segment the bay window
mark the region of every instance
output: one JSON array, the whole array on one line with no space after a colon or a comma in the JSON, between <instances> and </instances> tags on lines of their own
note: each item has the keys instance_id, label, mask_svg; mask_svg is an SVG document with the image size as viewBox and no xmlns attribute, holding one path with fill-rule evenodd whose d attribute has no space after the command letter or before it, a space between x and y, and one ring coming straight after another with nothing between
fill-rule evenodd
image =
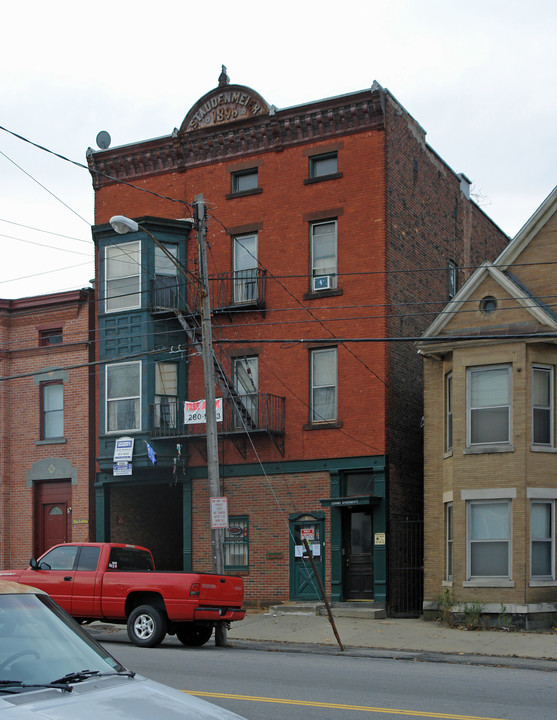
<instances>
[{"instance_id":1,"label":"bay window","mask_svg":"<svg viewBox=\"0 0 557 720\"><path fill-rule=\"evenodd\" d=\"M125 362L106 366L106 432L112 432L141 430L141 362Z\"/></svg>"}]
</instances>

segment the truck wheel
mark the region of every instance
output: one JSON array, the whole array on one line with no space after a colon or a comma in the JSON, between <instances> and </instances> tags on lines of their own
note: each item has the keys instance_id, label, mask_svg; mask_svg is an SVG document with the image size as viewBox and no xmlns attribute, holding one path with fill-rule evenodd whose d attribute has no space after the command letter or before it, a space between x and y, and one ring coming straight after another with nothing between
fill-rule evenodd
<instances>
[{"instance_id":1,"label":"truck wheel","mask_svg":"<svg viewBox=\"0 0 557 720\"><path fill-rule=\"evenodd\" d=\"M167 621L165 615L158 608L148 605L143 605L134 609L130 614L127 623L127 629L130 640L136 645L140 647L154 647L160 644L166 635L167 629Z\"/></svg>"},{"instance_id":2,"label":"truck wheel","mask_svg":"<svg viewBox=\"0 0 557 720\"><path fill-rule=\"evenodd\" d=\"M212 634L212 627L210 626L198 625L194 623L179 623L176 628L176 635L181 643L186 646L201 646L208 642Z\"/></svg>"}]
</instances>

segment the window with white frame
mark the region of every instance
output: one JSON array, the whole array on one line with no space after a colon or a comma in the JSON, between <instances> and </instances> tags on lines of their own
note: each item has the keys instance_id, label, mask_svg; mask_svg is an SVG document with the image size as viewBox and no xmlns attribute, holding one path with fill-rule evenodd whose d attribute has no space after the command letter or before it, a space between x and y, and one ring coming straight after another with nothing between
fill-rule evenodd
<instances>
[{"instance_id":1,"label":"window with white frame","mask_svg":"<svg viewBox=\"0 0 557 720\"><path fill-rule=\"evenodd\" d=\"M468 446L491 444L509 444L511 440L511 365L494 365L469 368L468 373L467 393L468 403L468 426L467 431Z\"/></svg>"},{"instance_id":2,"label":"window with white frame","mask_svg":"<svg viewBox=\"0 0 557 720\"><path fill-rule=\"evenodd\" d=\"M224 563L225 569L246 570L249 568L249 517L229 516L229 527L224 532Z\"/></svg>"},{"instance_id":3,"label":"window with white frame","mask_svg":"<svg viewBox=\"0 0 557 720\"><path fill-rule=\"evenodd\" d=\"M106 366L106 432L112 432L141 430L141 362L126 362Z\"/></svg>"},{"instance_id":4,"label":"window with white frame","mask_svg":"<svg viewBox=\"0 0 557 720\"><path fill-rule=\"evenodd\" d=\"M141 306L140 242L135 242L107 245L105 249L105 311L109 312L133 309Z\"/></svg>"},{"instance_id":5,"label":"window with white frame","mask_svg":"<svg viewBox=\"0 0 557 720\"><path fill-rule=\"evenodd\" d=\"M531 579L536 580L555 580L555 500L531 500L530 511L531 570Z\"/></svg>"},{"instance_id":6,"label":"window with white frame","mask_svg":"<svg viewBox=\"0 0 557 720\"><path fill-rule=\"evenodd\" d=\"M40 386L41 396L41 439L46 440L56 438L62 438L64 435L64 416L63 383L59 381L42 382Z\"/></svg>"},{"instance_id":7,"label":"window with white frame","mask_svg":"<svg viewBox=\"0 0 557 720\"><path fill-rule=\"evenodd\" d=\"M311 351L310 373L311 377L310 418L312 423L337 421L337 348L325 348Z\"/></svg>"},{"instance_id":8,"label":"window with white frame","mask_svg":"<svg viewBox=\"0 0 557 720\"><path fill-rule=\"evenodd\" d=\"M258 274L257 243L258 237L257 232L245 235L233 237L233 299L234 303L246 303L255 302L258 298Z\"/></svg>"},{"instance_id":9,"label":"window with white frame","mask_svg":"<svg viewBox=\"0 0 557 720\"><path fill-rule=\"evenodd\" d=\"M511 500L507 499L499 500L468 500L467 505L467 576L469 580L492 578L510 579L511 565Z\"/></svg>"},{"instance_id":10,"label":"window with white frame","mask_svg":"<svg viewBox=\"0 0 557 720\"><path fill-rule=\"evenodd\" d=\"M178 286L177 267L176 263L177 257L177 245L165 244L161 246L155 246L155 281L154 288L155 292L154 303L154 307L161 308L174 308L178 307Z\"/></svg>"},{"instance_id":11,"label":"window with white frame","mask_svg":"<svg viewBox=\"0 0 557 720\"><path fill-rule=\"evenodd\" d=\"M453 580L453 541L454 537L453 530L453 502L445 503L445 542L446 546L445 551L445 578L448 582Z\"/></svg>"},{"instance_id":12,"label":"window with white frame","mask_svg":"<svg viewBox=\"0 0 557 720\"><path fill-rule=\"evenodd\" d=\"M316 291L335 288L337 287L337 220L331 220L324 222L314 222L310 224L311 248L311 258L312 290Z\"/></svg>"},{"instance_id":13,"label":"window with white frame","mask_svg":"<svg viewBox=\"0 0 557 720\"><path fill-rule=\"evenodd\" d=\"M553 445L553 368L545 366L534 366L532 370L532 440L533 444L551 446Z\"/></svg>"},{"instance_id":14,"label":"window with white frame","mask_svg":"<svg viewBox=\"0 0 557 720\"><path fill-rule=\"evenodd\" d=\"M448 452L453 449L453 377L452 373L448 373L445 377L445 451Z\"/></svg>"},{"instance_id":15,"label":"window with white frame","mask_svg":"<svg viewBox=\"0 0 557 720\"><path fill-rule=\"evenodd\" d=\"M235 426L241 428L246 425L249 428L254 428L258 426L259 387L258 372L258 356L246 356L234 358L233 364L234 370L234 389L238 395L234 414L235 422Z\"/></svg>"},{"instance_id":16,"label":"window with white frame","mask_svg":"<svg viewBox=\"0 0 557 720\"><path fill-rule=\"evenodd\" d=\"M159 429L175 429L177 426L177 404L178 400L177 381L177 364L169 362L155 362L155 394L154 417L154 426Z\"/></svg>"}]
</instances>

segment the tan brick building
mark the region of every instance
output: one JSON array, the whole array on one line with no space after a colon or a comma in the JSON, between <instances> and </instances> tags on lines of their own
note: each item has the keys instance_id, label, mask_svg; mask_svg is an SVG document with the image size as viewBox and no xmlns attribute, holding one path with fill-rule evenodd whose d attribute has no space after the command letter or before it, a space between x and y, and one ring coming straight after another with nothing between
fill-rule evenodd
<instances>
[{"instance_id":1,"label":"tan brick building","mask_svg":"<svg viewBox=\"0 0 557 720\"><path fill-rule=\"evenodd\" d=\"M0 568L24 567L32 555L37 556L56 543L75 540L88 541L94 524L90 496L95 467L95 413L93 385L95 374L93 343L94 315L93 289L84 289L12 300L0 300L0 406L2 410L0 425Z\"/></svg>"},{"instance_id":2,"label":"tan brick building","mask_svg":"<svg viewBox=\"0 0 557 720\"><path fill-rule=\"evenodd\" d=\"M468 611L474 606L494 622L512 614L515 625L530 628L557 618L557 580L555 558L555 505L557 498L557 447L555 425L555 367L557 363L557 313L555 309L557 218L557 187L493 264L486 261L479 267L425 333L419 347L424 356L425 430L425 569L424 612L431 614L452 604L452 612Z\"/></svg>"}]
</instances>

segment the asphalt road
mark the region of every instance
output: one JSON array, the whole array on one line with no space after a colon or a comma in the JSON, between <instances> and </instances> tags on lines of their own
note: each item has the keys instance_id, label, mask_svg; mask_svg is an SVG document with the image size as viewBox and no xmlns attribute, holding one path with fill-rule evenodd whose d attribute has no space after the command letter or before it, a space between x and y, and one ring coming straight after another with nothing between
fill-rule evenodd
<instances>
[{"instance_id":1,"label":"asphalt road","mask_svg":"<svg viewBox=\"0 0 557 720\"><path fill-rule=\"evenodd\" d=\"M455 720L555 720L557 709L557 673L513 668L374 658L333 656L316 653L277 652L232 648L218 648L211 644L194 649L171 643L152 649L140 649L128 643L106 641L105 646L119 661L139 673L227 708L250 720L338 720L353 720L367 716L378 720L400 716L410 718L431 718Z\"/></svg>"}]
</instances>

